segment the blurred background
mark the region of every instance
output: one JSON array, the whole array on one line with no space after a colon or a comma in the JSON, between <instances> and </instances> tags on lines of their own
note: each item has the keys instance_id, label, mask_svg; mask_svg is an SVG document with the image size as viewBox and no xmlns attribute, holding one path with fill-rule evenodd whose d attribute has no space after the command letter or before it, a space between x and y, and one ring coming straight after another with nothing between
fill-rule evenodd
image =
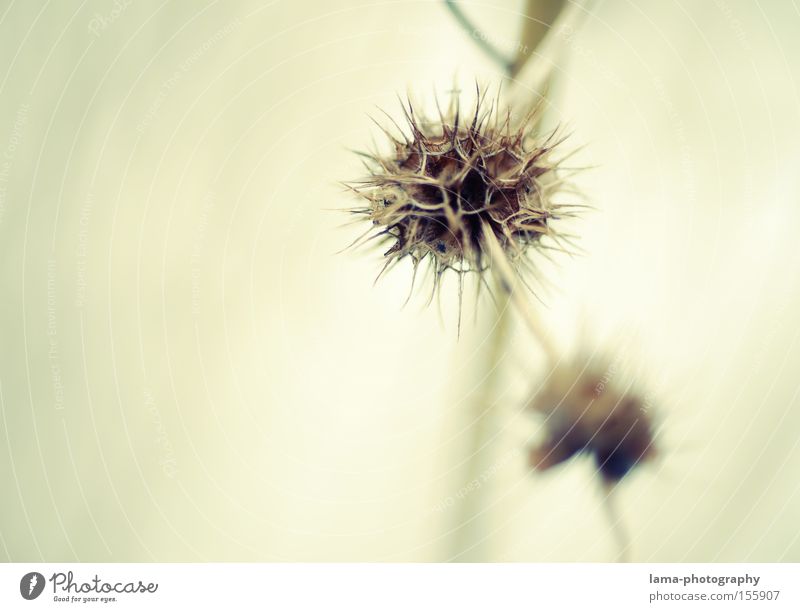
<instances>
[{"instance_id":1,"label":"blurred background","mask_svg":"<svg viewBox=\"0 0 800 612\"><path fill-rule=\"evenodd\" d=\"M632 538L632 557L640 561L800 561L800 251L797 246L800 151L800 13L794 2L603 0L573 7L574 21L549 34L549 55L532 59L512 83L474 40L483 37L507 55L519 49L527 2L511 0L460 4L481 32L460 26L441 1L355 2L90 0L72 3L0 1L0 433L0 560L19 561L609 561L616 551L591 465L580 459L541 476L528 473L525 453L539 426L523 407L541 372L532 342L514 318L500 355L490 349L498 313L490 300L467 304L460 339L454 317L455 282L445 283L441 316L420 297L403 308L412 270L401 266L373 287L381 255L371 250L336 254L364 228L340 228L353 201L339 183L364 173L354 154L382 136L366 115L398 114L396 95L411 91L424 107L458 86L470 93L476 79L522 100L535 94L535 71L544 64L552 69L550 120L569 127L578 165L594 166L576 179L595 208L576 225L585 255L560 261L542 312L563 351L573 351L582 333L622 359L659 417L659 457L620 486L618 504Z\"/></svg>"}]
</instances>

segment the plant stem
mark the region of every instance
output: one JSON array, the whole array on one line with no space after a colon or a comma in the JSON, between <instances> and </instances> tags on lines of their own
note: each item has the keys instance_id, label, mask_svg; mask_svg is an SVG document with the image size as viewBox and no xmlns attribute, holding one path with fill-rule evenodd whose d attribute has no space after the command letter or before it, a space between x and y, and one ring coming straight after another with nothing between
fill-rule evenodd
<instances>
[{"instance_id":1,"label":"plant stem","mask_svg":"<svg viewBox=\"0 0 800 612\"><path fill-rule=\"evenodd\" d=\"M608 521L618 548L617 562L624 563L630 562L630 537L617 507L616 502L615 483L603 483L603 500L602 504Z\"/></svg>"},{"instance_id":2,"label":"plant stem","mask_svg":"<svg viewBox=\"0 0 800 612\"><path fill-rule=\"evenodd\" d=\"M554 26L565 4L565 0L527 0L523 14L521 31L515 57L509 68L510 77L515 77Z\"/></svg>"},{"instance_id":3,"label":"plant stem","mask_svg":"<svg viewBox=\"0 0 800 612\"><path fill-rule=\"evenodd\" d=\"M483 367L486 374L471 406L470 416L471 434L466 451L465 485L471 482L492 465L496 444L492 439L496 434L496 415L498 403L498 396L502 396L502 361L506 353L509 328L508 296L504 295L497 305L497 316L488 332L488 350ZM486 483L478 490L465 497L459 505L456 519L452 558L465 562L484 562L488 560L487 543L484 539L488 518L485 506L491 490L491 483Z\"/></svg>"},{"instance_id":4,"label":"plant stem","mask_svg":"<svg viewBox=\"0 0 800 612\"><path fill-rule=\"evenodd\" d=\"M546 332L544 326L530 303L525 297L520 289L520 285L517 275L492 230L485 222L483 228L483 237L491 259L491 265L500 280L500 284L510 297L512 303L527 325L529 329L540 344L552 365L559 361L559 355Z\"/></svg>"}]
</instances>

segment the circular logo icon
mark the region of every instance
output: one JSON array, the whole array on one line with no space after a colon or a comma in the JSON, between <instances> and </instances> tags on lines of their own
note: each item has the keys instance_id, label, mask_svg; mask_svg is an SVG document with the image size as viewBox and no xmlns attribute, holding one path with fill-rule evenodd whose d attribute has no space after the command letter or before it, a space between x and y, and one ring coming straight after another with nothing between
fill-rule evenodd
<instances>
[{"instance_id":1,"label":"circular logo icon","mask_svg":"<svg viewBox=\"0 0 800 612\"><path fill-rule=\"evenodd\" d=\"M45 585L45 578L41 573L35 572L30 572L23 576L20 582L20 592L22 597L27 600L32 600L37 598L43 592Z\"/></svg>"}]
</instances>

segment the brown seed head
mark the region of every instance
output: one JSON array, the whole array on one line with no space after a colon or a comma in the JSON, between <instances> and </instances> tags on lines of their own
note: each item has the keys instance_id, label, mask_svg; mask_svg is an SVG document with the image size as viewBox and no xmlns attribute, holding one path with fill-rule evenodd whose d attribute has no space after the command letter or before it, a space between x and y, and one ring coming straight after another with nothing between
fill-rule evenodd
<instances>
[{"instance_id":1,"label":"brown seed head","mask_svg":"<svg viewBox=\"0 0 800 612\"><path fill-rule=\"evenodd\" d=\"M617 379L615 364L609 365L597 359L580 359L570 363L557 365L532 400L530 408L545 418L545 440L530 452L531 466L539 470L545 470L563 462L580 453L585 453L593 457L598 471L606 482L618 482L640 463L652 457L654 436L652 418L644 401L630 389L630 385L621 385Z\"/></svg>"},{"instance_id":2,"label":"brown seed head","mask_svg":"<svg viewBox=\"0 0 800 612\"><path fill-rule=\"evenodd\" d=\"M579 205L556 204L552 198L565 184L553 155L554 150L563 140L555 130L540 138L534 132L542 107L538 107L520 119L515 119L510 111L499 112L497 99L488 106L479 89L475 111L465 122L461 116L455 93L448 112L440 112L436 121L416 115L410 101L403 107L408 133L398 137L387 132L393 149L389 155L365 154L370 176L350 186L368 205L350 211L373 221L372 237L388 245L384 270L406 257L412 260L415 270L420 262L428 261L432 264L435 288L445 270L453 270L461 275L468 272L482 272L488 267L484 232L491 231L511 261L519 262L531 247L560 248L561 243L552 222L563 216L572 216ZM544 237L552 238L554 245L543 244Z\"/></svg>"}]
</instances>

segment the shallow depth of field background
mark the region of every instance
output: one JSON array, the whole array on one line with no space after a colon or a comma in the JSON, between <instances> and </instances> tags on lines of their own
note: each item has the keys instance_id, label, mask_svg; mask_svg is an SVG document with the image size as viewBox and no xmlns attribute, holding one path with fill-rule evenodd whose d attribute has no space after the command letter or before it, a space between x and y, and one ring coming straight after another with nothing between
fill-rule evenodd
<instances>
[{"instance_id":1,"label":"shallow depth of field background","mask_svg":"<svg viewBox=\"0 0 800 612\"><path fill-rule=\"evenodd\" d=\"M396 93L412 90L422 106L460 84L468 104L475 79L494 86L503 77L438 2L274 1L159 2L155 0L5 1L0 9L0 559L18 561L379 560L605 561L616 554L590 464L579 460L541 477L527 475L524 452L538 425L521 409L542 365L524 329L514 329L491 398L482 398L494 306L482 300L476 322L468 299L461 339L456 339L453 284L446 284L442 318L418 298L402 309L411 275L403 266L373 288L381 257L373 251L337 254L359 231L339 228L352 201L336 182L359 177L363 169L347 148L366 148L381 135L366 117L379 106L397 115ZM633 538L633 558L644 561L800 561L800 256L797 233L800 222L800 13L791 1L596 1L577 30L561 36L550 119L570 126L578 163L597 166L579 178L596 209L577 225L586 256L562 260L544 314L565 351L584 333L624 359L657 410L662 440L659 459L621 487L619 505ZM514 49L523 2L494 0L465 7L499 46ZM481 452L473 457L476 422L481 426Z\"/></svg>"}]
</instances>

